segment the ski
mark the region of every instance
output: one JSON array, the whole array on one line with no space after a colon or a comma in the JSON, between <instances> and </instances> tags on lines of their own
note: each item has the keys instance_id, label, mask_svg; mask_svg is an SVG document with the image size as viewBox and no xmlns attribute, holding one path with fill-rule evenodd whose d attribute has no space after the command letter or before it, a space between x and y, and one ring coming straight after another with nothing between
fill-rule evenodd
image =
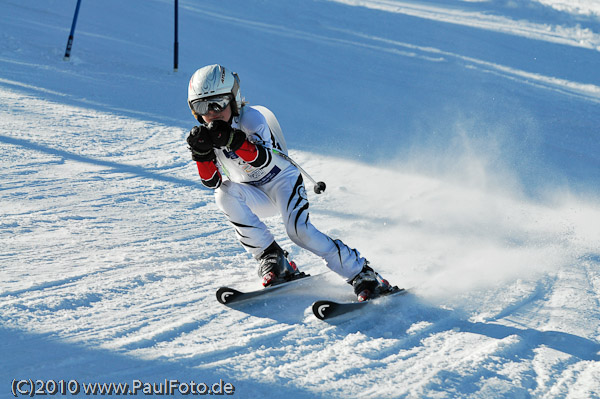
<instances>
[{"instance_id":1,"label":"ski","mask_svg":"<svg viewBox=\"0 0 600 399\"><path fill-rule=\"evenodd\" d=\"M323 320L349 313L356 310L363 308L374 301L377 301L379 298L406 294L408 290L394 286L390 292L378 296L372 299L362 302L341 302L343 303L327 300L320 300L313 303L312 310L315 316L320 319Z\"/></svg>"},{"instance_id":2,"label":"ski","mask_svg":"<svg viewBox=\"0 0 600 399\"><path fill-rule=\"evenodd\" d=\"M292 280L280 283L264 288L252 291L243 292L230 287L220 287L216 292L216 298L221 304L228 305L245 301L254 298L266 295L274 292L286 287L288 287L311 276L310 274L301 273Z\"/></svg>"}]
</instances>

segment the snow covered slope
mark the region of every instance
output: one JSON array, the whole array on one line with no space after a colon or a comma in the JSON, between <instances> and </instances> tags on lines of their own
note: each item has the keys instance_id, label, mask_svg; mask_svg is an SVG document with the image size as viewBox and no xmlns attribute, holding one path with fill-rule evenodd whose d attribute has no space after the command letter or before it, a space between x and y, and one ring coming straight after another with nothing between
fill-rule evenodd
<instances>
[{"instance_id":1,"label":"snow covered slope","mask_svg":"<svg viewBox=\"0 0 600 399\"><path fill-rule=\"evenodd\" d=\"M0 4L0 163L0 397L10 397L13 379L122 383L164 383L164 379L208 384L242 398L528 398L599 398L600 391L600 9L594 0L386 1L180 1L180 71L172 72L172 1L83 0L70 62L62 60L76 1L3 0ZM213 293L223 283L249 290L258 286L254 261L244 253L212 201L212 193L201 186L184 141L194 121L186 105L187 80L197 67L218 62L238 72L248 102L269 106L279 118L293 157L329 188L323 196L311 196L311 216L316 226L356 247L393 283L414 288L414 295L387 299L354 317L322 323L307 309L316 298L351 299L351 288L335 275L326 272L310 286L232 309L217 304ZM316 275L326 270L317 258L293 246L275 219L267 221L303 270ZM176 390L170 397L187 397Z\"/></svg>"}]
</instances>

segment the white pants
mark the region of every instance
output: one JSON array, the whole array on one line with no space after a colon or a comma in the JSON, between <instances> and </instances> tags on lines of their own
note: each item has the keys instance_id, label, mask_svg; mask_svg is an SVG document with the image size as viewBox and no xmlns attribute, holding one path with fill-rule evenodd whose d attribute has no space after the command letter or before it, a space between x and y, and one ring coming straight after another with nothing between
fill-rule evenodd
<instances>
[{"instance_id":1,"label":"white pants","mask_svg":"<svg viewBox=\"0 0 600 399\"><path fill-rule=\"evenodd\" d=\"M350 248L339 240L335 240L316 229L309 220L309 204L301 175L297 169L292 166L279 173L272 181L261 186L254 186L244 183L237 183L225 180L215 192L216 204L234 226L238 238L244 248L256 258L274 241L274 237L260 218L281 215L288 235L295 244L323 258L329 268L349 281L361 271L365 261L358 251Z\"/></svg>"}]
</instances>

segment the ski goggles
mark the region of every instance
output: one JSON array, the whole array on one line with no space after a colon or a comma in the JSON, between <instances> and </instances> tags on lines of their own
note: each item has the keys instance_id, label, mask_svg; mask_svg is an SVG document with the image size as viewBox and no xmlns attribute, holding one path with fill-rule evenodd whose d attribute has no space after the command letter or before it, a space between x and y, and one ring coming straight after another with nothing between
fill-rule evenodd
<instances>
[{"instance_id":1,"label":"ski goggles","mask_svg":"<svg viewBox=\"0 0 600 399\"><path fill-rule=\"evenodd\" d=\"M227 107L231 100L231 96L228 94L226 95L222 95L206 98L196 100L191 103L191 106L195 113L202 116L207 114L211 111L218 112L222 111Z\"/></svg>"}]
</instances>

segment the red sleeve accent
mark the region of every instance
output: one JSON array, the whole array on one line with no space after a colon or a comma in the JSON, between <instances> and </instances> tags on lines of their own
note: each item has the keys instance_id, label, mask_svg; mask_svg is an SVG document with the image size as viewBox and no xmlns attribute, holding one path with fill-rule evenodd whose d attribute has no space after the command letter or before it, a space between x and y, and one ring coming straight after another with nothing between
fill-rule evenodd
<instances>
[{"instance_id":1,"label":"red sleeve accent","mask_svg":"<svg viewBox=\"0 0 600 399\"><path fill-rule=\"evenodd\" d=\"M209 180L214 177L216 171L218 174L218 170L216 164L212 161L206 161L202 162L198 161L197 164L198 171L200 176L202 180Z\"/></svg>"},{"instance_id":2,"label":"red sleeve accent","mask_svg":"<svg viewBox=\"0 0 600 399\"><path fill-rule=\"evenodd\" d=\"M247 162L251 162L255 160L258 156L258 151L256 145L249 142L249 141L245 140L241 147L236 151L234 152L242 159Z\"/></svg>"}]
</instances>

